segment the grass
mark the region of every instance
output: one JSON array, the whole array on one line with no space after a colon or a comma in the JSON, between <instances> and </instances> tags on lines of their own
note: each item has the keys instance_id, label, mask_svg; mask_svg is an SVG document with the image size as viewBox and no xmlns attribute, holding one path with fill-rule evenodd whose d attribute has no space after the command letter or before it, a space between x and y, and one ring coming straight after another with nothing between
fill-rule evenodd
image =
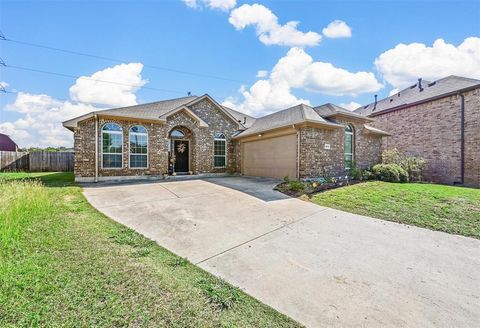
<instances>
[{"instance_id":1,"label":"grass","mask_svg":"<svg viewBox=\"0 0 480 328\"><path fill-rule=\"evenodd\" d=\"M358 184L328 191L314 195L310 200L317 204L342 210L349 212L440 231L472 237L480 239L480 190L443 185L414 183L391 183L374 181Z\"/></svg>"},{"instance_id":2,"label":"grass","mask_svg":"<svg viewBox=\"0 0 480 328\"><path fill-rule=\"evenodd\" d=\"M73 183L73 176L69 173L0 173L0 327L34 326L39 327L126 327L299 327L297 323L223 281L213 276L137 233L109 219L90 206L81 193L81 188Z\"/></svg>"}]
</instances>

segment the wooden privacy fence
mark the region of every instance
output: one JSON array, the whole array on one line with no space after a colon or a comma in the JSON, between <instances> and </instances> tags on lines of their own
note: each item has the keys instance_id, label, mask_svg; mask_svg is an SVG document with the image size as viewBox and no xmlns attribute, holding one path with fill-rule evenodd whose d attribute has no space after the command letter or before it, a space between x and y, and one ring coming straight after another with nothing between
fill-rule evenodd
<instances>
[{"instance_id":1,"label":"wooden privacy fence","mask_svg":"<svg viewBox=\"0 0 480 328\"><path fill-rule=\"evenodd\" d=\"M33 152L29 153L25 152L20 152L0 151L0 171L29 171L33 172L48 171L73 171L74 163L74 153L70 152Z\"/></svg>"}]
</instances>

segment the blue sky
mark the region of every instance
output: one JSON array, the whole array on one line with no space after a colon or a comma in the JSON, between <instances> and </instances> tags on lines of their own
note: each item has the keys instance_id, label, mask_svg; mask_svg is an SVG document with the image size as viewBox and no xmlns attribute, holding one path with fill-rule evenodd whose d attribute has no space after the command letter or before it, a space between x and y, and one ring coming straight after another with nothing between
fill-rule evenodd
<instances>
[{"instance_id":1,"label":"blue sky","mask_svg":"<svg viewBox=\"0 0 480 328\"><path fill-rule=\"evenodd\" d=\"M228 80L215 79L143 67L140 71L117 73L139 75L124 79L150 87L175 91L169 92L143 89L122 91L130 92L136 104L186 95L188 91L198 95L208 93L219 101L256 115L262 115L279 109L296 101L306 101L313 105L331 102L338 104L364 104L372 101L374 93L386 97L393 88L405 86L407 79L414 83L417 77L438 78L445 74L457 74L480 78L480 69L477 65L478 41L472 39L460 51L460 46L468 37L480 37L480 1L262 1L250 2L227 0L232 7L222 10L198 0L195 9L181 1L10 1L2 0L0 4L0 28L6 38L120 59L125 63L138 63L222 77ZM6 89L30 95L48 95L45 99L33 98L22 103L19 94L0 94L0 130L17 137L21 145L71 144L71 135L54 121L55 134L47 137L48 131L31 131L32 122L42 116L42 109L49 113L62 106L61 113L53 116L59 120L68 115L64 102L68 100L76 106L68 89L77 82L73 79L8 68L0 68L0 80L7 84ZM0 56L6 64L80 76L89 76L119 63L37 48L0 40ZM294 28L301 33L313 32L322 39L317 44L297 45L286 37L276 44L266 44L261 41L249 11L236 17L247 26L240 28L228 20L241 5L251 6L256 3L264 7L277 17L279 27L292 20L300 23ZM100 104L94 99L107 99L108 93L96 98L85 84L76 98L86 106L71 112L76 113L98 107L113 107L123 102ZM350 28L351 36L329 38L321 31L334 20L341 20ZM374 62L382 54L402 43L408 45L415 43L425 44L426 49L398 49L382 60L381 69ZM270 77L273 68L287 56L294 63L302 61L301 72L287 63L277 65L282 77ZM341 75L342 82L332 90L324 85L336 79L337 69L353 74L364 71L364 75ZM264 80L270 91L249 89L260 80ZM443 39L446 45L433 49L429 50L437 39ZM466 68L459 67L458 61L468 55ZM251 103L238 91L243 84ZM259 70L267 70L266 77L256 77ZM354 91L346 89L349 82L357 85ZM309 58L322 65L305 63ZM263 98L267 92L272 92L269 100ZM316 76L325 76L326 81L320 80ZM391 72L388 68L399 66ZM429 63L421 64L422 58Z\"/></svg>"}]
</instances>

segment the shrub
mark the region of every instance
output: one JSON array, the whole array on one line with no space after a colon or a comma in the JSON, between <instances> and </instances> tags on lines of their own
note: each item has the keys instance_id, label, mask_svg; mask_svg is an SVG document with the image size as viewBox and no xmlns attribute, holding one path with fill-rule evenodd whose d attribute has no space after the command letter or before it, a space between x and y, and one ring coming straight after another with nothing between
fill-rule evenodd
<instances>
[{"instance_id":1,"label":"shrub","mask_svg":"<svg viewBox=\"0 0 480 328\"><path fill-rule=\"evenodd\" d=\"M413 181L420 181L422 178L422 173L426 165L426 162L423 158L415 156L409 156L401 154L396 148L391 149L383 151L382 156L382 164L394 164L398 165L406 171L410 180Z\"/></svg>"},{"instance_id":2,"label":"shrub","mask_svg":"<svg viewBox=\"0 0 480 328\"><path fill-rule=\"evenodd\" d=\"M352 163L348 172L348 175L352 178L356 180L361 180L363 175L363 170L359 167L357 166L355 162L352 162Z\"/></svg>"},{"instance_id":3,"label":"shrub","mask_svg":"<svg viewBox=\"0 0 480 328\"><path fill-rule=\"evenodd\" d=\"M373 173L377 179L384 181L391 182L408 182L409 179L408 174L402 167L396 164L378 164L373 167Z\"/></svg>"},{"instance_id":4,"label":"shrub","mask_svg":"<svg viewBox=\"0 0 480 328\"><path fill-rule=\"evenodd\" d=\"M294 180L289 182L289 189L295 191L303 190L304 188L304 184L301 182L297 180Z\"/></svg>"},{"instance_id":5,"label":"shrub","mask_svg":"<svg viewBox=\"0 0 480 328\"><path fill-rule=\"evenodd\" d=\"M283 179L285 183L289 183L290 181L290 179L288 175L283 178Z\"/></svg>"}]
</instances>

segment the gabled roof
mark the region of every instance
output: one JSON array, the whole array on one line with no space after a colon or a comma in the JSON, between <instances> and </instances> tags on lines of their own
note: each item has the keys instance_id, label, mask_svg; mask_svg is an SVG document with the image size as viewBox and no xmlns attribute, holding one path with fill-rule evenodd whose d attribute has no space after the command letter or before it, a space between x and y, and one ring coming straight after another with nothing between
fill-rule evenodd
<instances>
[{"instance_id":1,"label":"gabled roof","mask_svg":"<svg viewBox=\"0 0 480 328\"><path fill-rule=\"evenodd\" d=\"M421 83L423 91L420 89L418 82L407 88L393 95L373 103L360 107L353 112L367 116L374 116L382 112L398 109L411 105L431 100L432 99L456 93L465 89L480 87L480 80L456 76L452 75L433 82L423 81Z\"/></svg>"},{"instance_id":2,"label":"gabled roof","mask_svg":"<svg viewBox=\"0 0 480 328\"><path fill-rule=\"evenodd\" d=\"M256 118L230 108L222 105L222 107L230 113L237 121L242 123L242 125L246 128L248 128L252 126L256 119Z\"/></svg>"},{"instance_id":3,"label":"gabled roof","mask_svg":"<svg viewBox=\"0 0 480 328\"><path fill-rule=\"evenodd\" d=\"M185 105L183 105L179 107L164 114L159 117L160 119L161 120L166 122L167 118L172 115L179 112L184 112L198 122L200 128L201 127L208 127L208 124L205 122L192 111Z\"/></svg>"},{"instance_id":4,"label":"gabled roof","mask_svg":"<svg viewBox=\"0 0 480 328\"><path fill-rule=\"evenodd\" d=\"M0 151L16 151L17 149L17 145L8 135L0 133Z\"/></svg>"},{"instance_id":5,"label":"gabled roof","mask_svg":"<svg viewBox=\"0 0 480 328\"><path fill-rule=\"evenodd\" d=\"M356 113L334 104L330 103L327 103L322 105L314 107L314 109L318 114L324 118L327 118L335 116L343 116L351 118L363 119L364 120L371 121L373 120L363 115Z\"/></svg>"},{"instance_id":6,"label":"gabled roof","mask_svg":"<svg viewBox=\"0 0 480 328\"><path fill-rule=\"evenodd\" d=\"M235 115L231 112L234 110L229 110L219 104L211 97L207 94L200 96L190 96L155 102L131 106L95 111L67 121L63 122L64 126L70 129L75 128L79 122L91 117L95 115L124 118L129 118L142 120L165 121L166 117L181 109L184 110L186 106L190 106L204 99L208 99L222 111L226 116L239 125L239 129L243 130L246 128L241 124L245 115L238 112ZM201 126L206 126L205 122L201 120L198 116L194 115ZM189 114L193 113L192 111L188 110ZM237 117L241 115L241 119Z\"/></svg>"},{"instance_id":7,"label":"gabled roof","mask_svg":"<svg viewBox=\"0 0 480 328\"><path fill-rule=\"evenodd\" d=\"M328 121L323 118L311 107L304 104L300 104L293 107L273 113L269 115L262 117L256 119L251 127L237 135L236 138L240 138L257 134L276 129L291 126L295 124L310 123L336 128L337 127L344 127L342 125Z\"/></svg>"},{"instance_id":8,"label":"gabled roof","mask_svg":"<svg viewBox=\"0 0 480 328\"><path fill-rule=\"evenodd\" d=\"M70 129L72 129L77 126L77 123L86 119L94 116L94 114L109 116L113 117L130 118L149 120L159 120L160 116L181 106L192 101L194 99L199 98L196 96L187 96L189 97L184 97L149 103L131 106L95 111L63 122L64 126Z\"/></svg>"}]
</instances>

